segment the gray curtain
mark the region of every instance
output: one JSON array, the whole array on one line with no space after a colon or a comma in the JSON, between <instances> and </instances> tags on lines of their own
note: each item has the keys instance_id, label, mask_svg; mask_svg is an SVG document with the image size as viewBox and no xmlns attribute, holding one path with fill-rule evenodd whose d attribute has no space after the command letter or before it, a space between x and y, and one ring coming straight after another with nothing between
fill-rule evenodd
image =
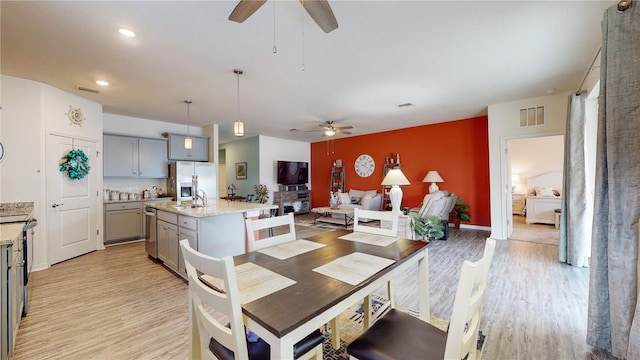
<instances>
[{"instance_id":1,"label":"gray curtain","mask_svg":"<svg viewBox=\"0 0 640 360\"><path fill-rule=\"evenodd\" d=\"M639 282L639 248L640 158L640 3L634 2L631 9L623 13L617 13L615 6L605 12L602 25L603 39L601 54L601 79L596 168L596 182L592 249L587 342L591 345L610 352L615 358L640 359L640 304L638 300Z\"/></svg>"},{"instance_id":2,"label":"gray curtain","mask_svg":"<svg viewBox=\"0 0 640 360\"><path fill-rule=\"evenodd\" d=\"M559 246L559 260L578 267L589 267L592 210L590 198L587 190L586 167L586 154L587 150L585 146L586 132L586 105L587 93L584 91L579 93L569 95L569 103L565 137L563 189L562 193Z\"/></svg>"}]
</instances>

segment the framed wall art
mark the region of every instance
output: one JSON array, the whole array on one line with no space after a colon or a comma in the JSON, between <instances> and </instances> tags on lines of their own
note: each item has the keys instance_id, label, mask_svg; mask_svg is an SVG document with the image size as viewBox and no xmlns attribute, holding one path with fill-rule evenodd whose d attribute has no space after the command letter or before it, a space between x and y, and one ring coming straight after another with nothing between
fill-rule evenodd
<instances>
[{"instance_id":1,"label":"framed wall art","mask_svg":"<svg viewBox=\"0 0 640 360\"><path fill-rule=\"evenodd\" d=\"M240 162L235 164L236 178L238 180L242 180L247 179L247 162Z\"/></svg>"}]
</instances>

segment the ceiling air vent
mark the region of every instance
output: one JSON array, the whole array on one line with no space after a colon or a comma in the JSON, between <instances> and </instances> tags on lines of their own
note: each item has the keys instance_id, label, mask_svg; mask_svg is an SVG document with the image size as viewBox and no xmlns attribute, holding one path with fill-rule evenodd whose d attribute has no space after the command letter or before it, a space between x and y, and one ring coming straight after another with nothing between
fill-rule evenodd
<instances>
[{"instance_id":1,"label":"ceiling air vent","mask_svg":"<svg viewBox=\"0 0 640 360\"><path fill-rule=\"evenodd\" d=\"M545 125L546 121L545 110L545 106L537 106L539 107L524 108L520 110L520 121L519 123L520 127L525 127L540 126Z\"/></svg>"},{"instance_id":2,"label":"ceiling air vent","mask_svg":"<svg viewBox=\"0 0 640 360\"><path fill-rule=\"evenodd\" d=\"M97 93L96 94L100 92L99 90L91 88L78 85L76 87L78 90L85 91L93 93Z\"/></svg>"}]
</instances>

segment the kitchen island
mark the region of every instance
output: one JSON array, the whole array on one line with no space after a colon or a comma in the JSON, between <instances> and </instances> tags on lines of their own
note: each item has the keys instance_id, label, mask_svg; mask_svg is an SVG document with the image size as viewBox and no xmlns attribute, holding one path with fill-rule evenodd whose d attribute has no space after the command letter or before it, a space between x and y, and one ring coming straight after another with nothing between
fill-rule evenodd
<instances>
[{"instance_id":1,"label":"kitchen island","mask_svg":"<svg viewBox=\"0 0 640 360\"><path fill-rule=\"evenodd\" d=\"M176 201L159 203L149 202L144 203L144 207L156 209L156 237L155 241L158 259L185 278L186 274L179 244L179 240L188 239L191 246L204 254L215 257L232 256L245 253L247 249L245 218L258 218L261 211L275 209L277 205L218 200L209 202L206 207L200 207L192 208L190 202L183 202L179 205Z\"/></svg>"}]
</instances>

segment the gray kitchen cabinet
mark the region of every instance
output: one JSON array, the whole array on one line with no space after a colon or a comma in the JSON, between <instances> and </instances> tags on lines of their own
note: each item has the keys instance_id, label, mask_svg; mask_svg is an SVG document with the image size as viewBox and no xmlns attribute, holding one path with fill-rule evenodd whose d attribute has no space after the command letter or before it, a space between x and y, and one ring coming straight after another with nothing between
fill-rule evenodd
<instances>
[{"instance_id":1,"label":"gray kitchen cabinet","mask_svg":"<svg viewBox=\"0 0 640 360\"><path fill-rule=\"evenodd\" d=\"M192 248L197 250L198 237L198 233L195 231L186 229L182 227L179 227L178 232L178 241L180 241L184 239L188 239L189 243ZM182 276L186 277L186 268L185 266L181 248L178 243L178 271Z\"/></svg>"},{"instance_id":2,"label":"gray kitchen cabinet","mask_svg":"<svg viewBox=\"0 0 640 360\"><path fill-rule=\"evenodd\" d=\"M175 270L178 270L178 258L179 254L178 249L178 229L176 225L158 219L157 224L158 258L163 261L166 265Z\"/></svg>"},{"instance_id":3,"label":"gray kitchen cabinet","mask_svg":"<svg viewBox=\"0 0 640 360\"><path fill-rule=\"evenodd\" d=\"M16 340L18 325L21 320L22 312L24 304L23 279L23 269L22 240L21 236L11 244L4 245L0 246L0 341L0 360L9 359L12 355Z\"/></svg>"},{"instance_id":4,"label":"gray kitchen cabinet","mask_svg":"<svg viewBox=\"0 0 640 360\"><path fill-rule=\"evenodd\" d=\"M154 139L105 134L103 140L104 156L103 154L104 177L132 177L155 178L165 178L168 176L167 141L163 139Z\"/></svg>"},{"instance_id":5,"label":"gray kitchen cabinet","mask_svg":"<svg viewBox=\"0 0 640 360\"><path fill-rule=\"evenodd\" d=\"M138 138L110 135L104 135L103 140L103 156L104 176L123 177L134 177L138 175Z\"/></svg>"},{"instance_id":6,"label":"gray kitchen cabinet","mask_svg":"<svg viewBox=\"0 0 640 360\"><path fill-rule=\"evenodd\" d=\"M168 178L167 141L162 139L139 138L138 141L139 158L138 169L138 177L155 178Z\"/></svg>"},{"instance_id":7,"label":"gray kitchen cabinet","mask_svg":"<svg viewBox=\"0 0 640 360\"><path fill-rule=\"evenodd\" d=\"M104 242L107 243L120 240L141 238L144 236L142 226L143 218L141 202L138 201L134 202L112 203L105 204L105 210L104 223L105 233Z\"/></svg>"},{"instance_id":8,"label":"gray kitchen cabinet","mask_svg":"<svg viewBox=\"0 0 640 360\"><path fill-rule=\"evenodd\" d=\"M209 137L195 136L191 135L189 136L192 140L192 149L184 149L184 141L187 135L177 134L168 134L169 160L200 161L209 161Z\"/></svg>"}]
</instances>

